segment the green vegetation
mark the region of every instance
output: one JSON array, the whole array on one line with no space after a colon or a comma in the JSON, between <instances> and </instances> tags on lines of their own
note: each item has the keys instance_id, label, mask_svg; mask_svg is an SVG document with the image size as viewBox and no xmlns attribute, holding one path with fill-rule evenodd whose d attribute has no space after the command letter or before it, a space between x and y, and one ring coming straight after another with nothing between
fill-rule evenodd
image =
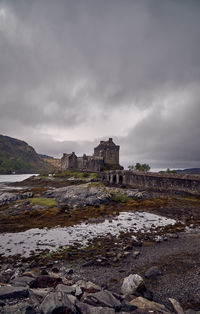
<instances>
[{"instance_id":1,"label":"green vegetation","mask_svg":"<svg viewBox=\"0 0 200 314\"><path fill-rule=\"evenodd\" d=\"M87 185L90 187L95 186L98 187L102 187L100 186L105 187L105 184L102 182L92 182Z\"/></svg>"},{"instance_id":2,"label":"green vegetation","mask_svg":"<svg viewBox=\"0 0 200 314\"><path fill-rule=\"evenodd\" d=\"M84 172L73 170L66 170L64 171L55 173L54 177L64 177L68 178L73 177L77 179L85 179L83 178L97 179L99 178L99 174L97 173Z\"/></svg>"},{"instance_id":3,"label":"green vegetation","mask_svg":"<svg viewBox=\"0 0 200 314\"><path fill-rule=\"evenodd\" d=\"M30 162L24 160L20 158L10 159L6 155L5 153L0 152L0 173L5 174L10 174L14 172L18 173L21 172L21 173L34 172L34 165Z\"/></svg>"},{"instance_id":4,"label":"green vegetation","mask_svg":"<svg viewBox=\"0 0 200 314\"><path fill-rule=\"evenodd\" d=\"M150 171L150 166L147 164L141 164L138 162L134 165L132 165L128 166L128 169L133 171L137 171L146 172Z\"/></svg>"},{"instance_id":5,"label":"green vegetation","mask_svg":"<svg viewBox=\"0 0 200 314\"><path fill-rule=\"evenodd\" d=\"M159 171L160 174L166 174L164 173L170 174L174 174L178 175L179 173L178 174L176 170L170 170L168 167L166 171Z\"/></svg>"},{"instance_id":6,"label":"green vegetation","mask_svg":"<svg viewBox=\"0 0 200 314\"><path fill-rule=\"evenodd\" d=\"M34 205L40 205L49 207L54 206L58 205L57 204L56 200L53 198L32 198L28 199L30 202L31 203Z\"/></svg>"},{"instance_id":7,"label":"green vegetation","mask_svg":"<svg viewBox=\"0 0 200 314\"><path fill-rule=\"evenodd\" d=\"M117 193L113 195L111 199L114 201L123 203L127 203L129 201L133 199L131 198L127 195L125 194Z\"/></svg>"}]
</instances>

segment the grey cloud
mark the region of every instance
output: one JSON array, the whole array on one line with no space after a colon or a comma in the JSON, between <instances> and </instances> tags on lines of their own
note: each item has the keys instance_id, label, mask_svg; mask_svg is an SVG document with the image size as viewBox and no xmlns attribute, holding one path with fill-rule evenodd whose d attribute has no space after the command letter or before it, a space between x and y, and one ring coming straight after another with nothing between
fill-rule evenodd
<instances>
[{"instance_id":1,"label":"grey cloud","mask_svg":"<svg viewBox=\"0 0 200 314\"><path fill-rule=\"evenodd\" d=\"M135 110L150 111L136 126L127 124L127 136L122 137L120 133L108 134L121 143L122 163L134 159L149 161L155 164L197 164L200 159L199 148L199 131L198 120L200 103L198 91L190 86L198 86L200 82L200 38L199 34L200 2L196 0L163 0L127 0L123 1L115 0L104 1L92 0L47 0L25 1L6 0L0 2L0 119L1 133L18 137L27 140L41 152L58 155L62 152L65 146L70 150L84 151L84 145L90 152L91 144L86 138L79 144L74 141L55 141L54 128L70 130L80 129L80 133L92 123L95 116L102 120L102 132L105 123L113 114L113 109L134 116ZM184 91L187 99L184 104L179 106L174 96L174 103L166 106L166 99L178 92ZM95 142L100 135L94 127L93 138ZM50 136L43 135L44 128L49 130Z\"/></svg>"}]
</instances>

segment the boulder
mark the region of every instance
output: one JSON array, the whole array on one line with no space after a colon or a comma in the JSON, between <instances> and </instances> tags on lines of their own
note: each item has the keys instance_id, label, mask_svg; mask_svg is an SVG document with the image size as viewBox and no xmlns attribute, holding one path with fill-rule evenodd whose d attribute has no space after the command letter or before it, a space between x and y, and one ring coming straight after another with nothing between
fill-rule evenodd
<instances>
[{"instance_id":1,"label":"boulder","mask_svg":"<svg viewBox=\"0 0 200 314\"><path fill-rule=\"evenodd\" d=\"M125 295L130 295L136 292L137 290L145 287L144 282L142 277L137 274L130 274L128 277L124 278L121 288L122 293Z\"/></svg>"},{"instance_id":2,"label":"boulder","mask_svg":"<svg viewBox=\"0 0 200 314\"><path fill-rule=\"evenodd\" d=\"M47 295L44 299L40 306L40 311L44 314L48 314L65 312L68 313L68 310L70 314L74 313L78 313L77 312L75 305L77 299L73 296L65 293L63 292L57 291L59 292L52 292Z\"/></svg>"},{"instance_id":3,"label":"boulder","mask_svg":"<svg viewBox=\"0 0 200 314\"><path fill-rule=\"evenodd\" d=\"M78 280L74 286L77 288L79 287L84 291L88 292L89 293L93 293L101 291L101 287L89 281L87 282L83 280Z\"/></svg>"},{"instance_id":4,"label":"boulder","mask_svg":"<svg viewBox=\"0 0 200 314\"><path fill-rule=\"evenodd\" d=\"M1 299L19 298L28 297L29 293L27 288L21 287L4 286L3 286L1 287L0 288L0 299L3 300Z\"/></svg>"},{"instance_id":5,"label":"boulder","mask_svg":"<svg viewBox=\"0 0 200 314\"><path fill-rule=\"evenodd\" d=\"M31 283L35 280L32 278L27 276L23 276L21 277L17 277L11 281L10 282L13 286L22 287L26 287L30 285L31 285Z\"/></svg>"},{"instance_id":6,"label":"boulder","mask_svg":"<svg viewBox=\"0 0 200 314\"><path fill-rule=\"evenodd\" d=\"M145 277L148 278L154 277L162 275L162 271L156 266L153 266L149 268L145 273Z\"/></svg>"},{"instance_id":7,"label":"boulder","mask_svg":"<svg viewBox=\"0 0 200 314\"><path fill-rule=\"evenodd\" d=\"M40 305L43 300L47 295L49 293L53 291L53 288L39 288L37 289L29 289L29 297L33 304L35 304Z\"/></svg>"},{"instance_id":8,"label":"boulder","mask_svg":"<svg viewBox=\"0 0 200 314\"><path fill-rule=\"evenodd\" d=\"M56 288L56 291L64 292L68 294L75 294L76 292L76 288L72 286L68 286L63 284L58 284Z\"/></svg>"},{"instance_id":9,"label":"boulder","mask_svg":"<svg viewBox=\"0 0 200 314\"><path fill-rule=\"evenodd\" d=\"M130 303L138 308L138 310L145 311L153 311L164 314L170 314L170 312L164 305L151 301L148 300L142 297L138 297L134 299L130 302Z\"/></svg>"},{"instance_id":10,"label":"boulder","mask_svg":"<svg viewBox=\"0 0 200 314\"><path fill-rule=\"evenodd\" d=\"M184 314L184 312L179 302L176 300L172 298L169 298L169 300L171 303L175 311L175 313L180 314Z\"/></svg>"},{"instance_id":11,"label":"boulder","mask_svg":"<svg viewBox=\"0 0 200 314\"><path fill-rule=\"evenodd\" d=\"M43 276L39 276L29 283L30 288L41 288L54 287L54 288L60 283L62 283L62 279L58 277L57 279L57 277Z\"/></svg>"},{"instance_id":12,"label":"boulder","mask_svg":"<svg viewBox=\"0 0 200 314\"><path fill-rule=\"evenodd\" d=\"M95 307L82 302L78 302L76 305L78 309L81 312L79 313L90 314L112 314L116 313L114 309L106 307Z\"/></svg>"},{"instance_id":13,"label":"boulder","mask_svg":"<svg viewBox=\"0 0 200 314\"><path fill-rule=\"evenodd\" d=\"M113 295L110 291L103 290L103 291L98 292L89 294L82 300L85 303L95 306L97 306L113 308L116 310L120 310L121 306L121 302L116 298Z\"/></svg>"}]
</instances>

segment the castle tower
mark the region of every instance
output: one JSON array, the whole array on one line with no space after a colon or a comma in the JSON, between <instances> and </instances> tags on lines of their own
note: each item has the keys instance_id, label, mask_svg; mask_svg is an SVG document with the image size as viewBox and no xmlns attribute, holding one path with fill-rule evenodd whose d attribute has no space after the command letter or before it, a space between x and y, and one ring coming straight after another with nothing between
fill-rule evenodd
<instances>
[{"instance_id":1,"label":"castle tower","mask_svg":"<svg viewBox=\"0 0 200 314\"><path fill-rule=\"evenodd\" d=\"M105 164L114 165L119 165L119 152L120 146L116 145L113 141L110 137L108 141L100 141L100 144L96 147L94 149L94 156L101 157L103 157L104 161Z\"/></svg>"}]
</instances>

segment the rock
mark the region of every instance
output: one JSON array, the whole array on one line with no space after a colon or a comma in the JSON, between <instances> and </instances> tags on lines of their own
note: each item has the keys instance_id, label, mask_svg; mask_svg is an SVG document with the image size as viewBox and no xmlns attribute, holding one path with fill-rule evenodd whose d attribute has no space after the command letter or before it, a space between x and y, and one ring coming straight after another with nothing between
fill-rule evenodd
<instances>
[{"instance_id":1,"label":"rock","mask_svg":"<svg viewBox=\"0 0 200 314\"><path fill-rule=\"evenodd\" d=\"M78 185L73 185L48 191L42 194L45 197L51 197L49 198L55 197L58 202L62 203L74 208L76 207L93 206L100 206L100 204L104 203L111 199L113 195L120 193L121 194L125 194L130 197L134 199L140 199L144 197L145 193L130 189L114 188L110 188L100 185L93 185L89 183Z\"/></svg>"},{"instance_id":2,"label":"rock","mask_svg":"<svg viewBox=\"0 0 200 314\"><path fill-rule=\"evenodd\" d=\"M0 195L0 205L8 204L14 201L28 198L32 198L33 197L33 193L31 192L19 193L17 194L13 193L9 193L5 192Z\"/></svg>"},{"instance_id":3,"label":"rock","mask_svg":"<svg viewBox=\"0 0 200 314\"><path fill-rule=\"evenodd\" d=\"M75 306L76 300L76 298L63 292L57 291L59 292L52 292L47 295L43 301L40 306L40 311L44 314L60 313L66 311L66 314L68 310L70 314L71 313L77 313Z\"/></svg>"},{"instance_id":4,"label":"rock","mask_svg":"<svg viewBox=\"0 0 200 314\"><path fill-rule=\"evenodd\" d=\"M104 291L97 292L95 293L89 294L85 297L83 301L88 304L95 306L101 306L105 307L114 308L116 311L121 309L121 302L116 298L114 297L110 291L108 291L104 290Z\"/></svg>"},{"instance_id":5,"label":"rock","mask_svg":"<svg viewBox=\"0 0 200 314\"><path fill-rule=\"evenodd\" d=\"M184 312L179 302L176 300L172 298L169 298L169 300L171 303L174 309L177 314L184 314Z\"/></svg>"},{"instance_id":6,"label":"rock","mask_svg":"<svg viewBox=\"0 0 200 314\"><path fill-rule=\"evenodd\" d=\"M40 274L41 275L48 275L48 273L46 269L43 269Z\"/></svg>"},{"instance_id":7,"label":"rock","mask_svg":"<svg viewBox=\"0 0 200 314\"><path fill-rule=\"evenodd\" d=\"M0 307L6 306L4 305L6 304L2 301L0 301Z\"/></svg>"},{"instance_id":8,"label":"rock","mask_svg":"<svg viewBox=\"0 0 200 314\"><path fill-rule=\"evenodd\" d=\"M133 257L136 258L140 255L140 252L138 251L134 251L132 254Z\"/></svg>"},{"instance_id":9,"label":"rock","mask_svg":"<svg viewBox=\"0 0 200 314\"><path fill-rule=\"evenodd\" d=\"M17 277L11 281L10 282L13 286L20 287L26 287L30 285L31 285L34 280L33 278L27 276L23 276L21 277Z\"/></svg>"},{"instance_id":10,"label":"rock","mask_svg":"<svg viewBox=\"0 0 200 314\"><path fill-rule=\"evenodd\" d=\"M55 197L58 202L66 204L71 207L79 207L90 206L90 205L94 206L98 206L102 203L106 201L111 197L109 192L107 191L106 190L104 186L99 186L93 185L86 183L87 184L75 185L69 186L45 192L43 195L45 197Z\"/></svg>"},{"instance_id":11,"label":"rock","mask_svg":"<svg viewBox=\"0 0 200 314\"><path fill-rule=\"evenodd\" d=\"M6 305L3 310L5 310L1 313L12 314L36 314L36 312L33 307L26 302L25 302L22 300L21 302L17 302L17 304Z\"/></svg>"},{"instance_id":12,"label":"rock","mask_svg":"<svg viewBox=\"0 0 200 314\"><path fill-rule=\"evenodd\" d=\"M58 284L56 288L56 291L59 291L64 292L68 294L74 294L75 296L76 291L76 287L64 285L65 284ZM81 291L82 293L82 290Z\"/></svg>"},{"instance_id":13,"label":"rock","mask_svg":"<svg viewBox=\"0 0 200 314\"><path fill-rule=\"evenodd\" d=\"M128 277L124 278L122 285L121 290L124 295L130 295L137 291L137 290L142 288L143 286L144 288L144 282L142 277L136 274L130 274Z\"/></svg>"},{"instance_id":14,"label":"rock","mask_svg":"<svg viewBox=\"0 0 200 314\"><path fill-rule=\"evenodd\" d=\"M76 287L75 295L79 300L83 294L83 292L81 288L80 287Z\"/></svg>"},{"instance_id":15,"label":"rock","mask_svg":"<svg viewBox=\"0 0 200 314\"><path fill-rule=\"evenodd\" d=\"M50 292L52 292L52 288L42 288L44 289L39 288L37 289L29 289L29 296L31 300L34 303L32 304L36 304L40 305L43 300L47 295Z\"/></svg>"},{"instance_id":16,"label":"rock","mask_svg":"<svg viewBox=\"0 0 200 314\"><path fill-rule=\"evenodd\" d=\"M27 297L29 294L28 289L23 287L17 287L7 286L3 286L1 287L0 288L0 297L1 301L3 299L16 298L20 298Z\"/></svg>"},{"instance_id":17,"label":"rock","mask_svg":"<svg viewBox=\"0 0 200 314\"><path fill-rule=\"evenodd\" d=\"M82 267L86 267L94 265L94 261L92 260L90 261L89 261L83 264Z\"/></svg>"},{"instance_id":18,"label":"rock","mask_svg":"<svg viewBox=\"0 0 200 314\"><path fill-rule=\"evenodd\" d=\"M147 289L142 293L142 296L147 299L152 301L153 299L153 295L152 291L151 291Z\"/></svg>"},{"instance_id":19,"label":"rock","mask_svg":"<svg viewBox=\"0 0 200 314\"><path fill-rule=\"evenodd\" d=\"M145 277L147 278L150 278L162 275L163 274L161 270L156 266L154 266L150 267L145 273Z\"/></svg>"},{"instance_id":20,"label":"rock","mask_svg":"<svg viewBox=\"0 0 200 314\"><path fill-rule=\"evenodd\" d=\"M121 311L125 311L130 312L135 310L138 308L136 306L131 304L132 303L125 301L127 300L123 300L121 304L122 305L121 310Z\"/></svg>"},{"instance_id":21,"label":"rock","mask_svg":"<svg viewBox=\"0 0 200 314\"><path fill-rule=\"evenodd\" d=\"M158 235L159 236L155 236L154 239L156 243L159 243L164 241L164 238L162 236Z\"/></svg>"},{"instance_id":22,"label":"rock","mask_svg":"<svg viewBox=\"0 0 200 314\"><path fill-rule=\"evenodd\" d=\"M101 287L89 281L87 282L83 280L79 280L79 282L78 280L74 286L77 287L75 288L79 287L84 291L88 292L89 293L93 293L101 291Z\"/></svg>"},{"instance_id":23,"label":"rock","mask_svg":"<svg viewBox=\"0 0 200 314\"><path fill-rule=\"evenodd\" d=\"M153 311L164 314L169 314L170 312L164 305L154 302L148 300L142 297L138 297L134 299L133 299L130 303L138 308L138 310L147 311Z\"/></svg>"},{"instance_id":24,"label":"rock","mask_svg":"<svg viewBox=\"0 0 200 314\"><path fill-rule=\"evenodd\" d=\"M95 307L82 302L77 302L76 305L78 309L81 312L79 313L90 314L114 314L115 312L115 310L111 308L103 307Z\"/></svg>"},{"instance_id":25,"label":"rock","mask_svg":"<svg viewBox=\"0 0 200 314\"><path fill-rule=\"evenodd\" d=\"M40 276L36 278L30 283L29 284L30 288L42 288L51 287L55 287L60 283L62 283L62 279L60 278L53 277L47 276Z\"/></svg>"},{"instance_id":26,"label":"rock","mask_svg":"<svg viewBox=\"0 0 200 314\"><path fill-rule=\"evenodd\" d=\"M199 314L200 312L199 311L191 310L193 309L189 309L185 311L185 314Z\"/></svg>"}]
</instances>

